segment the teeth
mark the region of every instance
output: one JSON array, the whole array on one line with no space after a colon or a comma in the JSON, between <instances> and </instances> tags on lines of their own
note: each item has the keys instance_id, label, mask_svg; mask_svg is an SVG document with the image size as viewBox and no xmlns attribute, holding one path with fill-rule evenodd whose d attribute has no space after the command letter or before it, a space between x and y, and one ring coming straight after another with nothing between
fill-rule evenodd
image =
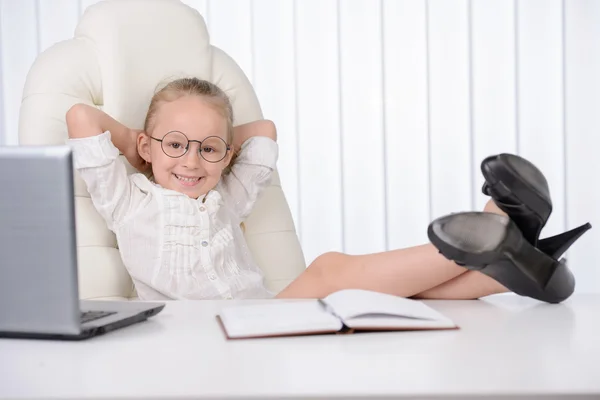
<instances>
[{"instance_id":1,"label":"teeth","mask_svg":"<svg viewBox=\"0 0 600 400\"><path fill-rule=\"evenodd\" d=\"M183 177L176 175L175 176L180 180L186 182L195 182L200 180L200 178L191 178Z\"/></svg>"}]
</instances>

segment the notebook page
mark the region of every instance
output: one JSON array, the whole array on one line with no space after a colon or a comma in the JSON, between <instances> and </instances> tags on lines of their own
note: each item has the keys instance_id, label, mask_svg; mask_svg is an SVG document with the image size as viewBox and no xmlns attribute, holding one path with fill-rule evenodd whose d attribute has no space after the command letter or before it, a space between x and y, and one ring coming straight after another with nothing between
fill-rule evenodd
<instances>
[{"instance_id":1,"label":"notebook page","mask_svg":"<svg viewBox=\"0 0 600 400\"><path fill-rule=\"evenodd\" d=\"M326 311L322 304L313 299L304 301L284 302L275 302L266 304L244 305L226 307L218 314L229 337L234 338L268 336L278 336L294 334L317 332L338 332L342 327L342 322L336 317Z\"/></svg>"},{"instance_id":2,"label":"notebook page","mask_svg":"<svg viewBox=\"0 0 600 400\"><path fill-rule=\"evenodd\" d=\"M446 318L435 310L420 301L376 292L356 289L349 289L336 292L322 299L334 312L337 315L344 320L368 314L377 315L380 317L384 315L430 320L444 320Z\"/></svg>"},{"instance_id":3,"label":"notebook page","mask_svg":"<svg viewBox=\"0 0 600 400\"><path fill-rule=\"evenodd\" d=\"M364 314L353 318L344 319L344 323L351 328L358 329L362 328L369 329L383 329L406 330L414 330L412 329L423 330L430 329L455 328L456 324L448 318L444 317L435 320L429 319L421 319L396 316L392 316L385 314Z\"/></svg>"}]
</instances>

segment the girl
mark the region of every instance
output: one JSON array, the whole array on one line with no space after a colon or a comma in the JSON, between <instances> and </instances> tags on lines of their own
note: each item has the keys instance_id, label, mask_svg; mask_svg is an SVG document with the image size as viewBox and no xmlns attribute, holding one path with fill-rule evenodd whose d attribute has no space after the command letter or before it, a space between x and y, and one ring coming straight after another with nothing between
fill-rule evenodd
<instances>
[{"instance_id":1,"label":"girl","mask_svg":"<svg viewBox=\"0 0 600 400\"><path fill-rule=\"evenodd\" d=\"M277 160L276 129L270 121L259 121L233 128L232 108L227 97L215 84L193 78L172 81L152 97L143 131L130 130L96 108L80 104L74 106L67 112L67 124L76 167L86 183L95 206L117 238L123 261L134 281L140 299L260 298L272 296L264 287L262 273L251 259L240 226L269 180ZM407 297L449 299L473 299L510 290L546 301L561 301L572 293L573 279L565 265L557 262L561 252L590 227L582 227L545 243L544 252L534 247L545 219L533 237L521 240L531 221L531 201L527 196L515 197L509 189L499 192L494 187L488 191L492 198L480 214L458 214L434 221L429 230L433 244L375 254L355 256L338 253L327 253L319 257L277 297L321 297L345 288L367 289ZM124 164L118 159L119 149L131 164L142 172L151 167L152 180L142 174L127 175ZM516 168L509 182L533 176ZM241 149L237 158L232 164L233 149ZM231 163L231 173L222 174ZM549 195L540 200L549 202ZM544 263L545 269L535 268Z\"/></svg>"},{"instance_id":2,"label":"girl","mask_svg":"<svg viewBox=\"0 0 600 400\"><path fill-rule=\"evenodd\" d=\"M132 131L101 111L87 105L77 104L67 112L66 120L76 168L85 182L95 207L116 236L123 261L135 284L139 297L145 299L265 298L271 295L265 288L261 271L252 260L240 227L260 193L267 184L277 161L278 150L274 125L268 121L260 121L239 127L234 130L231 104L224 92L210 82L195 79L180 79L170 83L152 97L143 131ZM128 176L124 164L119 158L119 149L131 164L141 170L151 167L152 179L140 173ZM234 148L241 150L229 174L222 176L223 171L231 162Z\"/></svg>"}]
</instances>

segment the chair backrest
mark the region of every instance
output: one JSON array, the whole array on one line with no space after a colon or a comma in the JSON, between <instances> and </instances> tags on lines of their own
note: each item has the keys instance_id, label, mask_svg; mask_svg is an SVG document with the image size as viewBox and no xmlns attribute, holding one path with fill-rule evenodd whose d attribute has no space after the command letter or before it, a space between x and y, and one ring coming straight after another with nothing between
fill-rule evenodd
<instances>
[{"instance_id":1,"label":"chair backrest","mask_svg":"<svg viewBox=\"0 0 600 400\"><path fill-rule=\"evenodd\" d=\"M64 144L67 137L65 113L73 104L84 103L96 106L131 128L141 128L151 98L160 82L183 76L194 76L214 82L231 97L236 125L263 118L255 92L249 81L235 61L222 50L211 45L204 20L197 11L177 0L105 0L88 8L76 28L74 38L55 44L37 57L27 77L20 111L19 134L20 145L49 145ZM294 279L306 266L289 209L277 173L245 222L246 239L256 261L265 274L269 288L277 292ZM84 183L77 175L75 184L80 298L135 298L133 284L122 263L115 238L94 208Z\"/></svg>"}]
</instances>

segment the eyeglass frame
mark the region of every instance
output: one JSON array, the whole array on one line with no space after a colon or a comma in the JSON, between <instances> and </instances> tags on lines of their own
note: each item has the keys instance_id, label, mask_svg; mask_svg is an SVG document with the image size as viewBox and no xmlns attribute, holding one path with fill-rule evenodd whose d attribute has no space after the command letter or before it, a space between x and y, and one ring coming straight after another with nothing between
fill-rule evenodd
<instances>
[{"instance_id":1,"label":"eyeglass frame","mask_svg":"<svg viewBox=\"0 0 600 400\"><path fill-rule=\"evenodd\" d=\"M165 155L171 158L180 158L184 156L189 152L190 144L191 143L195 142L199 144L199 149L200 157L204 160L210 163L217 163L223 160L227 157L227 153L231 150L231 146L222 138L218 136L210 136L206 137L203 141L194 140L190 140L184 132L174 130L166 133L161 140L150 135L147 136L154 140L161 143L161 149ZM226 145L226 150L224 156L220 160L214 161L210 161L205 158L202 154L202 143L208 139L213 137L222 140ZM186 147L185 151L182 155L175 157L168 154L163 147L163 142L165 137L171 133L179 133L184 136L188 143Z\"/></svg>"}]
</instances>

